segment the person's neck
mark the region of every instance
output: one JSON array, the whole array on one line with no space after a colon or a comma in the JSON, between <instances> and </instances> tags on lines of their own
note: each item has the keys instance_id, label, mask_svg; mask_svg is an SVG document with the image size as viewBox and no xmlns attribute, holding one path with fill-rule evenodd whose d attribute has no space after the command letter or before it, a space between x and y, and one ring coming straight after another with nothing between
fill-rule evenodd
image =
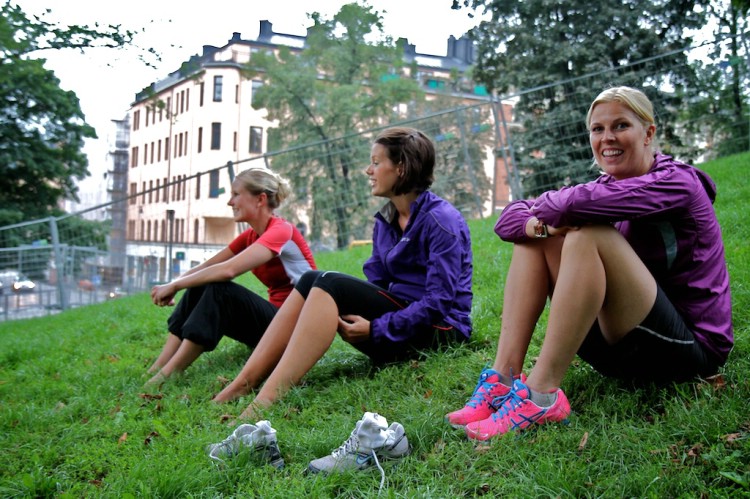
<instances>
[{"instance_id":1,"label":"person's neck","mask_svg":"<svg viewBox=\"0 0 750 499\"><path fill-rule=\"evenodd\" d=\"M413 191L411 192L391 197L390 200L395 207L398 214L398 222L402 230L406 228L411 212L411 204L418 198L419 194Z\"/></svg>"},{"instance_id":2,"label":"person's neck","mask_svg":"<svg viewBox=\"0 0 750 499\"><path fill-rule=\"evenodd\" d=\"M262 235L266 230L270 222L273 217L273 212L268 212L260 215L256 218L248 221L248 223L258 235Z\"/></svg>"}]
</instances>

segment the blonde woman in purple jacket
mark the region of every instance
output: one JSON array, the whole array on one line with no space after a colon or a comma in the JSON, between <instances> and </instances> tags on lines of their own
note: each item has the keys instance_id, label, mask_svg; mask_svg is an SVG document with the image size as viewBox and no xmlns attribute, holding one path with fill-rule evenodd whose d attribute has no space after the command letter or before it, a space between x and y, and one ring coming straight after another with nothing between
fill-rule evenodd
<instances>
[{"instance_id":1,"label":"blonde woman in purple jacket","mask_svg":"<svg viewBox=\"0 0 750 499\"><path fill-rule=\"evenodd\" d=\"M605 173L595 181L544 193L538 199L513 202L503 211L494 229L501 239L515 244L505 286L502 323L494 364L483 371L466 406L445 416L450 425L463 428L470 439L483 440L537 424L565 420L572 409L560 384L576 354L604 375L637 382L667 383L712 375L724 364L733 345L729 280L721 233L712 205L717 187L704 172L654 151L655 127L652 104L642 92L625 86L604 90L589 107L587 123L594 160ZM534 329L549 297L550 305L547 328L538 358L529 373L525 360Z\"/></svg>"}]
</instances>

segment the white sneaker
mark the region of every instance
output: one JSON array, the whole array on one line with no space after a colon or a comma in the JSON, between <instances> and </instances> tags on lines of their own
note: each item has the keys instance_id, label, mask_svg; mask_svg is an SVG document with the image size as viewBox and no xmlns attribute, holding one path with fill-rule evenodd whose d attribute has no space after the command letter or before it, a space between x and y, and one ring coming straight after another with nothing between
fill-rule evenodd
<instances>
[{"instance_id":1,"label":"white sneaker","mask_svg":"<svg viewBox=\"0 0 750 499\"><path fill-rule=\"evenodd\" d=\"M276 435L276 430L271 427L270 422L263 420L254 424L243 424L237 427L226 439L220 443L207 445L208 456L212 459L221 462L238 454L245 449L257 452L273 466L280 469L285 464L278 447Z\"/></svg>"},{"instance_id":2,"label":"white sneaker","mask_svg":"<svg viewBox=\"0 0 750 499\"><path fill-rule=\"evenodd\" d=\"M385 418L375 413L366 412L361 420L357 422L349 438L329 455L309 462L307 470L312 473L343 471L353 469L361 470L376 466L383 472L378 459L397 459L408 455L410 451L408 441L403 427L400 423L394 422L389 427Z\"/></svg>"}]
</instances>

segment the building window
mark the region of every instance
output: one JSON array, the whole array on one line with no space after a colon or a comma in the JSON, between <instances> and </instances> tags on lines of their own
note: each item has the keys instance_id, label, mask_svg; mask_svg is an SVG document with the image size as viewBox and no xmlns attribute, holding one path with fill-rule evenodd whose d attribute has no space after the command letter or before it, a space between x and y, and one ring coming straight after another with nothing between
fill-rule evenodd
<instances>
[{"instance_id":1,"label":"building window","mask_svg":"<svg viewBox=\"0 0 750 499\"><path fill-rule=\"evenodd\" d=\"M164 143L164 159L167 160L169 159L170 149L170 138L166 136Z\"/></svg>"},{"instance_id":2,"label":"building window","mask_svg":"<svg viewBox=\"0 0 750 499\"><path fill-rule=\"evenodd\" d=\"M163 177L163 181L162 190L163 188L162 194L162 198L165 203L168 202L169 190L168 178L166 176L164 179Z\"/></svg>"},{"instance_id":3,"label":"building window","mask_svg":"<svg viewBox=\"0 0 750 499\"><path fill-rule=\"evenodd\" d=\"M181 91L179 95L180 97L180 113L183 113L185 110L185 90Z\"/></svg>"},{"instance_id":4,"label":"building window","mask_svg":"<svg viewBox=\"0 0 750 499\"><path fill-rule=\"evenodd\" d=\"M250 129L249 152L254 153L261 153L262 151L263 128L259 127L251 126Z\"/></svg>"},{"instance_id":5,"label":"building window","mask_svg":"<svg viewBox=\"0 0 750 499\"><path fill-rule=\"evenodd\" d=\"M240 89L239 85L235 85L235 103L239 103L239 89Z\"/></svg>"},{"instance_id":6,"label":"building window","mask_svg":"<svg viewBox=\"0 0 750 499\"><path fill-rule=\"evenodd\" d=\"M200 224L199 223L199 219L196 218L194 221L193 236L193 243L198 245L199 241L199 228Z\"/></svg>"},{"instance_id":7,"label":"building window","mask_svg":"<svg viewBox=\"0 0 750 499\"><path fill-rule=\"evenodd\" d=\"M204 104L204 89L205 85L202 81L199 86L199 104L201 108Z\"/></svg>"},{"instance_id":8,"label":"building window","mask_svg":"<svg viewBox=\"0 0 750 499\"><path fill-rule=\"evenodd\" d=\"M186 112L189 111L189 89L188 87L185 91L185 110Z\"/></svg>"},{"instance_id":9,"label":"building window","mask_svg":"<svg viewBox=\"0 0 750 499\"><path fill-rule=\"evenodd\" d=\"M236 152L237 150L238 135L237 132L233 132L233 151Z\"/></svg>"},{"instance_id":10,"label":"building window","mask_svg":"<svg viewBox=\"0 0 750 499\"><path fill-rule=\"evenodd\" d=\"M150 163L152 164L154 163L155 151L155 143L153 142L151 142L150 159Z\"/></svg>"},{"instance_id":11,"label":"building window","mask_svg":"<svg viewBox=\"0 0 750 499\"><path fill-rule=\"evenodd\" d=\"M196 174L195 194L195 199L200 199L201 181L201 173Z\"/></svg>"},{"instance_id":12,"label":"building window","mask_svg":"<svg viewBox=\"0 0 750 499\"><path fill-rule=\"evenodd\" d=\"M156 179L156 184L155 199L155 203L157 203L159 202L160 192L160 179Z\"/></svg>"},{"instance_id":13,"label":"building window","mask_svg":"<svg viewBox=\"0 0 750 499\"><path fill-rule=\"evenodd\" d=\"M263 82L259 80L253 80L252 83L252 88L251 103L254 98L255 94L256 91L263 86Z\"/></svg>"},{"instance_id":14,"label":"building window","mask_svg":"<svg viewBox=\"0 0 750 499\"><path fill-rule=\"evenodd\" d=\"M221 140L221 123L217 122L213 122L211 130L211 150L220 150Z\"/></svg>"},{"instance_id":15,"label":"building window","mask_svg":"<svg viewBox=\"0 0 750 499\"><path fill-rule=\"evenodd\" d=\"M214 83L213 102L222 102L222 96L223 76L214 76Z\"/></svg>"},{"instance_id":16,"label":"building window","mask_svg":"<svg viewBox=\"0 0 750 499\"><path fill-rule=\"evenodd\" d=\"M203 152L202 151L203 128L199 127L198 130L197 148L197 152L199 153Z\"/></svg>"},{"instance_id":17,"label":"building window","mask_svg":"<svg viewBox=\"0 0 750 499\"><path fill-rule=\"evenodd\" d=\"M216 169L209 172L209 198L219 198L219 178L220 170Z\"/></svg>"},{"instance_id":18,"label":"building window","mask_svg":"<svg viewBox=\"0 0 750 499\"><path fill-rule=\"evenodd\" d=\"M144 165L148 164L148 144L144 144L143 159L143 163Z\"/></svg>"},{"instance_id":19,"label":"building window","mask_svg":"<svg viewBox=\"0 0 750 499\"><path fill-rule=\"evenodd\" d=\"M140 123L140 110L136 110L133 114L133 131L135 131L139 129Z\"/></svg>"},{"instance_id":20,"label":"building window","mask_svg":"<svg viewBox=\"0 0 750 499\"><path fill-rule=\"evenodd\" d=\"M129 204L131 205L135 205L137 201L136 194L137 196L137 185L135 182L131 182L130 185L130 197Z\"/></svg>"},{"instance_id":21,"label":"building window","mask_svg":"<svg viewBox=\"0 0 750 499\"><path fill-rule=\"evenodd\" d=\"M149 182L148 199L148 203L151 204L153 200L153 182L151 179Z\"/></svg>"},{"instance_id":22,"label":"building window","mask_svg":"<svg viewBox=\"0 0 750 499\"><path fill-rule=\"evenodd\" d=\"M158 142L158 148L157 161L161 162L162 150L162 141L161 138Z\"/></svg>"},{"instance_id":23,"label":"building window","mask_svg":"<svg viewBox=\"0 0 750 499\"><path fill-rule=\"evenodd\" d=\"M131 151L131 167L137 167L138 165L139 151L139 147L138 146L134 146Z\"/></svg>"}]
</instances>

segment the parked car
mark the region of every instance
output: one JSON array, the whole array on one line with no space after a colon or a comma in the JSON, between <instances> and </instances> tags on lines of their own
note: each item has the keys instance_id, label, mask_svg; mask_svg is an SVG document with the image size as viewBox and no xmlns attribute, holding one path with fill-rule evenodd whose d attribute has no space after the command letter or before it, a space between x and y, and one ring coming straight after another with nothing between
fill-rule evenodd
<instances>
[{"instance_id":1,"label":"parked car","mask_svg":"<svg viewBox=\"0 0 750 499\"><path fill-rule=\"evenodd\" d=\"M36 288L36 284L23 274L16 270L2 270L0 273L0 289L4 290L9 289L16 293L33 292Z\"/></svg>"},{"instance_id":2,"label":"parked car","mask_svg":"<svg viewBox=\"0 0 750 499\"><path fill-rule=\"evenodd\" d=\"M128 295L127 294L123 289L119 287L115 287L114 289L110 290L107 296L107 299L110 300L118 298L124 296Z\"/></svg>"},{"instance_id":3,"label":"parked car","mask_svg":"<svg viewBox=\"0 0 750 499\"><path fill-rule=\"evenodd\" d=\"M20 274L17 280L13 282L12 287L13 291L19 293L28 292L32 292L36 289L36 284L32 281L22 274Z\"/></svg>"}]
</instances>

